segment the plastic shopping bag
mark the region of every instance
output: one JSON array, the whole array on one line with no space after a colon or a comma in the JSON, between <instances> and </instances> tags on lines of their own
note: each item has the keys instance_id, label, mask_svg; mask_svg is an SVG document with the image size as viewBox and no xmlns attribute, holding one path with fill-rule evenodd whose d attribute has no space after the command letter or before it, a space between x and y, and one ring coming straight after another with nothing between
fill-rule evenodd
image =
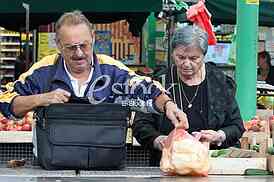
<instances>
[{"instance_id":1,"label":"plastic shopping bag","mask_svg":"<svg viewBox=\"0 0 274 182\"><path fill-rule=\"evenodd\" d=\"M207 9L205 5L205 0L199 0L198 3L197 3L193 5L188 9L186 13L187 15L187 19L197 25L208 33L208 44L210 45L214 45L218 42L217 41L213 28L211 21L211 15L209 11Z\"/></svg>"},{"instance_id":2,"label":"plastic shopping bag","mask_svg":"<svg viewBox=\"0 0 274 182\"><path fill-rule=\"evenodd\" d=\"M194 136L190 135L188 132L181 128L175 128L168 136L166 140L163 141L163 145L162 156L160 164L160 169L167 175L179 175L202 176L207 176L209 169L209 150L208 143L201 143L199 140L201 135L197 134Z\"/></svg>"}]
</instances>

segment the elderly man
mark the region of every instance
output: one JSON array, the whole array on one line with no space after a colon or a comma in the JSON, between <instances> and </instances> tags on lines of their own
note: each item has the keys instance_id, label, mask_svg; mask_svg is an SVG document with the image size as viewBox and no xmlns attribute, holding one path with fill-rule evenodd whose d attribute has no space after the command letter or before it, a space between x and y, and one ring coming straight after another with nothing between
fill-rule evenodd
<instances>
[{"instance_id":1,"label":"elderly man","mask_svg":"<svg viewBox=\"0 0 274 182\"><path fill-rule=\"evenodd\" d=\"M105 55L96 55L93 51L95 36L94 31L91 24L85 16L79 11L64 13L56 23L56 41L60 54L51 55L44 58L35 64L16 81L7 85L7 91L0 95L0 110L7 118L20 117L40 106L47 106L54 103L63 103L68 102L71 97L88 97L90 101L95 103L106 102L120 102L124 100L135 99L141 102L139 109L145 112L165 112L174 125L179 125L187 129L188 125L186 116L167 95L165 90L157 83L146 77L142 77L137 75L121 63Z\"/></svg>"}]
</instances>

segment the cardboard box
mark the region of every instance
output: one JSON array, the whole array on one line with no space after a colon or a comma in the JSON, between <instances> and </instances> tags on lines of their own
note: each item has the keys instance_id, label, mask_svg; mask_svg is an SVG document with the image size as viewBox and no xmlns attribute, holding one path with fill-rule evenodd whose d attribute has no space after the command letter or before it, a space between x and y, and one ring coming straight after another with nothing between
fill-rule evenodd
<instances>
[{"instance_id":1,"label":"cardboard box","mask_svg":"<svg viewBox=\"0 0 274 182\"><path fill-rule=\"evenodd\" d=\"M267 170L267 158L210 158L210 167L209 174L220 175L224 175L222 174L229 175L242 175L244 174L246 169L260 169Z\"/></svg>"}]
</instances>

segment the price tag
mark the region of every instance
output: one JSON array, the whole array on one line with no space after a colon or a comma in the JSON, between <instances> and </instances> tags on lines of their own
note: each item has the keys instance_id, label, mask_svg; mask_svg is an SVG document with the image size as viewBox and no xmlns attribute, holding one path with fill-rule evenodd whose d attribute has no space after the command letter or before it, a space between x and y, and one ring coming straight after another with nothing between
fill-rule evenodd
<instances>
[{"instance_id":1,"label":"price tag","mask_svg":"<svg viewBox=\"0 0 274 182\"><path fill-rule=\"evenodd\" d=\"M135 116L135 112L131 112L131 115L128 122L129 126L128 125L127 132L126 143L131 144L133 143L133 134L132 127Z\"/></svg>"},{"instance_id":2,"label":"price tag","mask_svg":"<svg viewBox=\"0 0 274 182\"><path fill-rule=\"evenodd\" d=\"M128 128L127 131L126 143L130 144L134 143L133 142L132 129L133 128Z\"/></svg>"},{"instance_id":3,"label":"price tag","mask_svg":"<svg viewBox=\"0 0 274 182\"><path fill-rule=\"evenodd\" d=\"M259 0L246 0L246 4L254 4L259 5Z\"/></svg>"}]
</instances>

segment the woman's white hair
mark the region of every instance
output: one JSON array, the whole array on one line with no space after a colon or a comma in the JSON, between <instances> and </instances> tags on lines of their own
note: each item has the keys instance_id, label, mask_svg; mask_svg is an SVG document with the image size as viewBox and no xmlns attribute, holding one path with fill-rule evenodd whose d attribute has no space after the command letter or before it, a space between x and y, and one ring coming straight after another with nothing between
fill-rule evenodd
<instances>
[{"instance_id":1,"label":"woman's white hair","mask_svg":"<svg viewBox=\"0 0 274 182\"><path fill-rule=\"evenodd\" d=\"M173 35L171 42L171 47L172 51L177 47L183 45L181 46L186 46L193 45L198 47L202 49L204 56L207 52L208 46L208 36L206 32L199 27L195 25L187 25L176 29Z\"/></svg>"}]
</instances>

